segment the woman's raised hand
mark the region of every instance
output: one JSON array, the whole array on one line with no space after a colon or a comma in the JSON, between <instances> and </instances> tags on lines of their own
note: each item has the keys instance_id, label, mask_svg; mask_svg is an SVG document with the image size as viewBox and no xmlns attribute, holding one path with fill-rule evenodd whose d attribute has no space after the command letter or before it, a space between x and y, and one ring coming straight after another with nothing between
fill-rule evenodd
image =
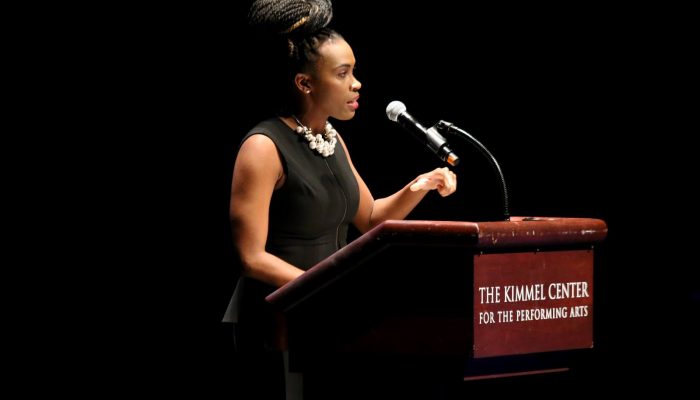
<instances>
[{"instance_id":1,"label":"woman's raised hand","mask_svg":"<svg viewBox=\"0 0 700 400\"><path fill-rule=\"evenodd\" d=\"M446 167L441 168L437 168L434 170L417 177L415 182L410 186L410 190L413 191L425 190L427 191L436 189L441 196L445 197L455 192L457 184L456 175Z\"/></svg>"}]
</instances>

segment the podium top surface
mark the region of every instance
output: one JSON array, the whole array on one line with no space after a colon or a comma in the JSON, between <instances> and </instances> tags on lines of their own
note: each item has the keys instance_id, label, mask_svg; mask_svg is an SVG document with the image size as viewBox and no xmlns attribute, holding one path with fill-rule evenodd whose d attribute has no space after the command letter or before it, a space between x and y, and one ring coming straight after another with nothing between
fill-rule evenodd
<instances>
[{"instance_id":1,"label":"podium top surface","mask_svg":"<svg viewBox=\"0 0 700 400\"><path fill-rule=\"evenodd\" d=\"M270 303L282 306L305 291L304 287L312 287L325 281L332 280L356 263L388 245L457 246L480 251L489 250L567 246L585 245L603 241L607 235L607 226L604 220L585 218L531 217L511 217L511 221L470 222L456 221L408 220L388 220L375 227L332 255L318 263L296 279L273 292L265 299Z\"/></svg>"},{"instance_id":2,"label":"podium top surface","mask_svg":"<svg viewBox=\"0 0 700 400\"><path fill-rule=\"evenodd\" d=\"M607 235L607 224L601 219L579 218L535 217L512 217L510 221L482 222L478 223L479 229L479 248L495 247L532 246L540 245L545 246L601 242Z\"/></svg>"}]
</instances>

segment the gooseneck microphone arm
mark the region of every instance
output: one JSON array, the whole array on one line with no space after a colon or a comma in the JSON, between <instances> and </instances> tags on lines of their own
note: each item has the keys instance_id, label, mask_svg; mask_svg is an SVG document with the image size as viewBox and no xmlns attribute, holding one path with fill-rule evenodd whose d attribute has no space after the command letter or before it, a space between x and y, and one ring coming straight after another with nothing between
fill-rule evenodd
<instances>
[{"instance_id":1,"label":"gooseneck microphone arm","mask_svg":"<svg viewBox=\"0 0 700 400\"><path fill-rule=\"evenodd\" d=\"M449 134L453 134L454 132L459 133L459 136L465 139L476 147L482 154L486 156L492 166L500 178L502 195L504 204L504 220L509 221L510 219L508 193L506 183L500 167L495 158L488 150L488 149L475 138L467 132L463 130L451 123L441 120L436 125L437 129Z\"/></svg>"}]
</instances>

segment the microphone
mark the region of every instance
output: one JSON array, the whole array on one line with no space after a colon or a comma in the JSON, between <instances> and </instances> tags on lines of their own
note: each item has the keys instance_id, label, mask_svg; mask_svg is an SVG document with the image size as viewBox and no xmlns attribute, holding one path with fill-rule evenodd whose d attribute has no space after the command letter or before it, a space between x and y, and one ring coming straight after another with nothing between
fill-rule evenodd
<instances>
[{"instance_id":1,"label":"microphone","mask_svg":"<svg viewBox=\"0 0 700 400\"><path fill-rule=\"evenodd\" d=\"M398 123L416 136L428 146L431 151L435 154L443 161L453 166L459 165L459 157L450 149L446 140L434 127L427 129L414 119L410 114L406 112L406 107L401 101L391 101L386 108L386 113L389 119Z\"/></svg>"}]
</instances>

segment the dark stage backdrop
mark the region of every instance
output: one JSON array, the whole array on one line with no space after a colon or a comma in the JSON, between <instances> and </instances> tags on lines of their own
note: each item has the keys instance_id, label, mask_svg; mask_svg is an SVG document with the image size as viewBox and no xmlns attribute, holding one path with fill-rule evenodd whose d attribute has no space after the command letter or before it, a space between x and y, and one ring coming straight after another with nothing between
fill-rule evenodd
<instances>
[{"instance_id":1,"label":"dark stage backdrop","mask_svg":"<svg viewBox=\"0 0 700 400\"><path fill-rule=\"evenodd\" d=\"M609 237L597 250L594 358L583 375L572 378L550 377L546 384L571 379L590 391L606 378L614 383L625 368L634 376L668 372L661 363L666 355L697 352L694 340L698 311L697 263L684 262L682 252L688 240L670 225L692 215L683 168L690 164L675 115L685 113L689 107L668 94L666 88L683 82L684 55L634 14L653 15L652 10L546 9L528 5L482 9L440 0L414 6L396 2L335 2L334 25L353 47L357 61L356 75L362 83L360 106L354 120L333 123L345 140L357 169L377 198L393 193L416 175L442 165L440 161L402 128L386 118L385 108L392 99L404 102L413 116L427 126L444 119L470 132L495 155L509 185L511 215L527 215L601 218L609 224ZM238 277L230 242L227 213L232 165L240 138L259 120L271 115L268 70L258 57L244 23L248 2L236 2L224 9L179 10L172 18L165 15L138 49L154 66L142 80L151 98L139 100L154 106L152 135L157 135L158 164L153 177L162 195L152 209L165 215L152 274L159 276L152 289L158 299L155 315L163 315L155 342L159 361L182 385L214 390L232 389L236 367L228 328L219 323ZM451 138L453 150L463 158L458 168L458 192L444 199L432 192L409 218L483 221L498 218L502 210L498 181L485 158L467 143ZM528 384L520 379L480 385Z\"/></svg>"}]
</instances>

